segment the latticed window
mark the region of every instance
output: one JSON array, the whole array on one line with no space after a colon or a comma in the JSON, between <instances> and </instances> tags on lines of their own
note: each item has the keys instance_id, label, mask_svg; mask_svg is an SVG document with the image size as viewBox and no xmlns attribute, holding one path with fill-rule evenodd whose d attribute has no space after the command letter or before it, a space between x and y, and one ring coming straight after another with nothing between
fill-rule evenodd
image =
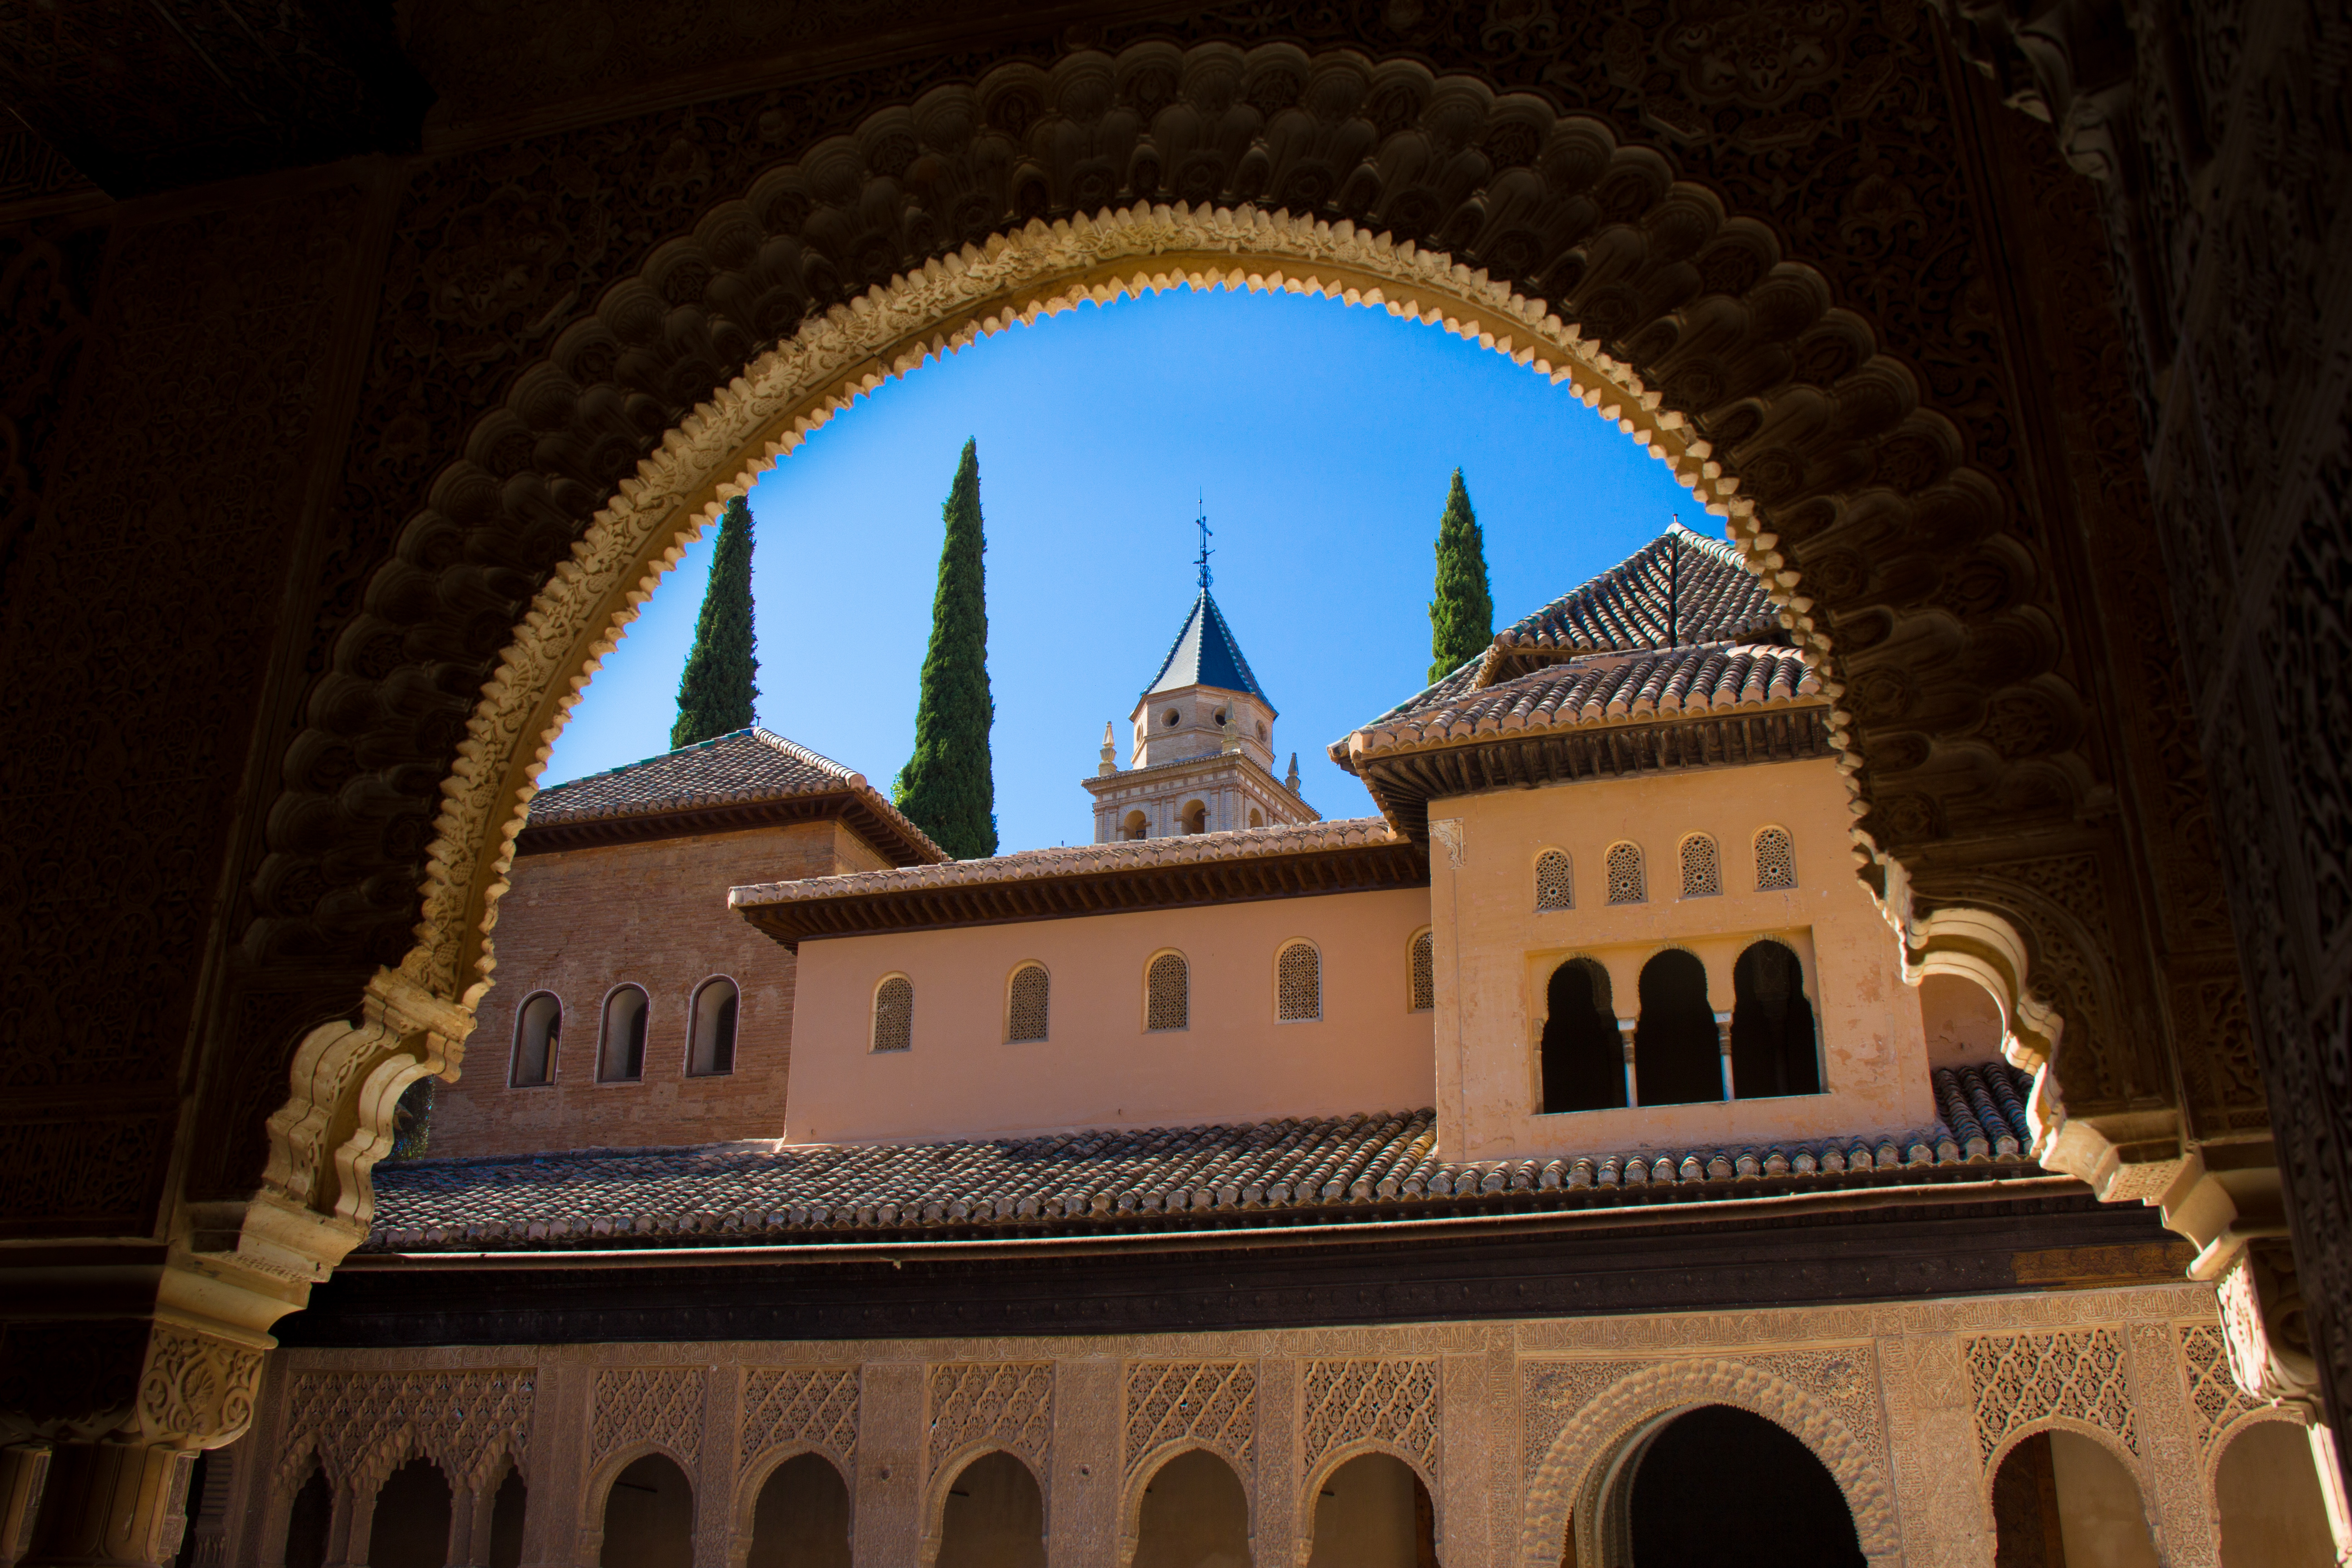
<instances>
[{"instance_id":1,"label":"latticed window","mask_svg":"<svg viewBox=\"0 0 2352 1568\"><path fill-rule=\"evenodd\" d=\"M1320 1018L1320 954L1312 944L1297 941L1284 947L1277 959L1277 1017L1282 1021L1309 1021Z\"/></svg>"},{"instance_id":2,"label":"latticed window","mask_svg":"<svg viewBox=\"0 0 2352 1568\"><path fill-rule=\"evenodd\" d=\"M1146 1029L1151 1031L1181 1030L1189 1026L1189 965L1183 955L1166 952L1152 959L1147 970L1147 1006Z\"/></svg>"},{"instance_id":3,"label":"latticed window","mask_svg":"<svg viewBox=\"0 0 2352 1568\"><path fill-rule=\"evenodd\" d=\"M1629 843L1619 843L1609 848L1606 858L1606 902L1612 905L1646 902L1646 888L1643 857L1638 846Z\"/></svg>"},{"instance_id":4,"label":"latticed window","mask_svg":"<svg viewBox=\"0 0 2352 1568\"><path fill-rule=\"evenodd\" d=\"M1682 897L1688 898L1719 895L1722 890L1719 853L1716 842L1705 834L1694 834L1685 838L1680 847Z\"/></svg>"},{"instance_id":5,"label":"latticed window","mask_svg":"<svg viewBox=\"0 0 2352 1568\"><path fill-rule=\"evenodd\" d=\"M1007 1039L1013 1043L1042 1041L1048 1039L1050 984L1047 972L1042 964L1028 963L1016 970L1009 986Z\"/></svg>"},{"instance_id":6,"label":"latticed window","mask_svg":"<svg viewBox=\"0 0 2352 1568\"><path fill-rule=\"evenodd\" d=\"M1754 842L1757 890L1790 889L1797 886L1792 839L1787 830L1778 827L1766 827L1757 834Z\"/></svg>"},{"instance_id":7,"label":"latticed window","mask_svg":"<svg viewBox=\"0 0 2352 1568\"><path fill-rule=\"evenodd\" d=\"M1564 851L1546 850L1536 862L1536 907L1538 910L1559 910L1573 909L1573 893L1570 858Z\"/></svg>"},{"instance_id":8,"label":"latticed window","mask_svg":"<svg viewBox=\"0 0 2352 1568\"><path fill-rule=\"evenodd\" d=\"M876 992L872 1049L877 1052L903 1051L910 1048L914 988L905 976L892 976L882 983Z\"/></svg>"},{"instance_id":9,"label":"latticed window","mask_svg":"<svg viewBox=\"0 0 2352 1568\"><path fill-rule=\"evenodd\" d=\"M1413 937L1410 948L1410 1010L1414 1012L1433 1011L1434 1000L1433 936L1432 932L1424 931Z\"/></svg>"}]
</instances>

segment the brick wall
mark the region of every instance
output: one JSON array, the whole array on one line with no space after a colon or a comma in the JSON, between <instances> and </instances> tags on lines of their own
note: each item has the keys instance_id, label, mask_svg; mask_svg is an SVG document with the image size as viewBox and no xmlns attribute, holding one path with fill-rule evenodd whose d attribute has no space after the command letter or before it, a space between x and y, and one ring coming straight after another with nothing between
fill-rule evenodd
<instances>
[{"instance_id":1,"label":"brick wall","mask_svg":"<svg viewBox=\"0 0 2352 1568\"><path fill-rule=\"evenodd\" d=\"M460 1079L437 1089L428 1152L436 1158L588 1147L665 1146L782 1136L784 1124L796 966L794 956L727 908L732 885L886 868L888 863L837 822L821 822L519 856L495 931L497 971ZM741 988L734 1069L725 1076L687 1076L689 1000L702 981L723 973ZM632 1083L597 1082L597 1047L604 998L624 982L641 985L651 1001L642 1078ZM517 1016L526 999L546 990L562 1003L562 1031L551 1084L510 1086Z\"/></svg>"}]
</instances>

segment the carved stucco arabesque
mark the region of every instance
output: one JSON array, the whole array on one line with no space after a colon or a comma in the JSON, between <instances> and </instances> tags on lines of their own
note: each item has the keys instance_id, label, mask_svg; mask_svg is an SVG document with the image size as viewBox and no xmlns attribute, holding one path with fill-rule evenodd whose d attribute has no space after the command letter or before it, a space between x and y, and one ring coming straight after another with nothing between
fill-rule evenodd
<instances>
[{"instance_id":1,"label":"carved stucco arabesque","mask_svg":"<svg viewBox=\"0 0 2352 1568\"><path fill-rule=\"evenodd\" d=\"M1843 78L1827 112L1755 117L1810 84L1684 61L1675 88L1635 86L1648 40L1625 21L1487 43L1486 73L1589 71L1610 115L1562 115L1547 94L1340 50L1157 40L985 71L974 85L936 87L764 171L756 142L796 123L787 104L752 117L761 133L713 146L687 122L650 170L646 200L685 216L591 297L563 254L596 173L565 155L478 154L474 182L418 201L440 245L413 257L445 321L387 315L384 356L437 330L459 369L499 358L524 296L556 301L527 337L548 344L472 423L335 645L272 820L322 832L385 791L351 774L350 712L455 723L447 686L518 574L467 540L543 541L618 458L656 438L540 584L463 725L426 838L423 901L407 956L378 975L363 1021L316 1030L299 1050L294 1100L270 1121L270 1169L235 1256L330 1267L357 1237L394 1099L425 1072L453 1072L493 966L489 940L523 809L565 712L643 599L720 504L863 392L988 332L1079 301L1186 284L1316 291L1444 324L1566 385L1672 469L1748 554L1836 702L1834 739L1854 787L1857 855L1923 973L1953 969L1984 982L2005 1007L2012 1058L2037 1069L2041 1155L2117 1197L2162 1196L2186 1170L2161 1024L2137 996L2126 863L2042 544L2021 525L1989 323L1958 285L1923 271L1925 245L1965 245L1969 198L1957 174L1883 129L1940 89L1933 25L1906 10L1887 21L1885 50L1848 57L1834 21L1800 54ZM322 853L274 834L246 948L262 959L339 907ZM1831 137L1844 191L1820 167L1780 206L1830 266L1834 283L1655 144L1659 125L1735 188L1763 196L1785 148ZM2005 875L2019 822L2041 822L2102 892L2104 933L2023 868ZM448 410L419 402L373 432L386 463L450 426ZM1931 358L1929 385L1838 297L1847 289ZM1717 148L1692 100L1747 120L1746 140ZM1200 191L1202 199L1076 204L1132 187ZM1748 56L1702 27L1675 46ZM855 273L918 258L861 293ZM733 197L716 185L720 167L744 170ZM1013 221L1029 204L1072 216ZM792 325L812 300L852 296Z\"/></svg>"},{"instance_id":2,"label":"carved stucco arabesque","mask_svg":"<svg viewBox=\"0 0 2352 1568\"><path fill-rule=\"evenodd\" d=\"M2341 215L2352 195L2352 140L2331 66L2352 41L2352 19L2330 5L2172 5L2144 0L1948 0L1966 53L2090 182L2105 228L2136 426L2115 432L2142 462L2183 659L2188 721L2211 781L2215 844L2244 963L2246 1023L2276 1127L2276 1145L2244 1152L2189 1198L2187 1231L2208 1244L2195 1272L2223 1282L2233 1365L2251 1388L2342 1412L2352 1385L2352 1163L2342 1138L2352 1068L2352 773L2343 742L2352 652L2352 422L2344 412L2352 303L2334 283L2341 269Z\"/></svg>"},{"instance_id":3,"label":"carved stucco arabesque","mask_svg":"<svg viewBox=\"0 0 2352 1568\"><path fill-rule=\"evenodd\" d=\"M1991 1559L1993 1478L2009 1450L2034 1433L2067 1429L2103 1445L2131 1471L2166 1562L2215 1562L2213 1479L2222 1449L2251 1422L2295 1417L2244 1400L2214 1366L2211 1290L2186 1284L1933 1302L1611 1319L1021 1340L541 1346L527 1367L500 1346L293 1352L283 1384L264 1516L277 1525L315 1459L348 1494L368 1492L405 1456L425 1452L476 1489L493 1483L507 1453L521 1462L532 1384L567 1376L593 1388L594 1419L544 1426L563 1452L530 1452L531 1497L593 1549L611 1479L631 1456L658 1448L675 1458L748 1549L760 1489L790 1455L820 1452L849 1480L861 1549L871 1528L915 1558L938 1548L948 1488L971 1459L995 1449L1014 1454L1041 1479L1051 1552L1082 1561L1090 1538L1126 1560L1138 1547L1144 1487L1162 1464L1194 1447L1229 1463L1243 1485L1260 1561L1307 1560L1318 1494L1348 1457L1383 1453L1412 1466L1430 1488L1445 1561L1552 1568L1572 1527L1580 1562L1621 1560L1630 1458L1666 1420L1700 1404L1730 1404L1773 1420L1808 1447L1837 1482L1873 1564L1959 1568ZM920 1484L844 1459L877 1427L923 1435ZM731 1420L712 1418L706 1389L761 1382L827 1395L724 1406ZM1446 1453L1440 1434L1485 1434L1484 1453ZM1047 1478L1083 1481L1087 1473L1114 1486L1060 1496ZM1437 1375L1439 1363L1480 1365L1486 1375Z\"/></svg>"}]
</instances>

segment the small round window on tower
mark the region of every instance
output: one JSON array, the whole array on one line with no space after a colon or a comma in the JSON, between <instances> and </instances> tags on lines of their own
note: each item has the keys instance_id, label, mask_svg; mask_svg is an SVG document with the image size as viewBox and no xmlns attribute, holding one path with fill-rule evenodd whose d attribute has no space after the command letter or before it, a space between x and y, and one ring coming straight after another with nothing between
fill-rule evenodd
<instances>
[{"instance_id":1,"label":"small round window on tower","mask_svg":"<svg viewBox=\"0 0 2352 1568\"><path fill-rule=\"evenodd\" d=\"M1180 715L1177 710L1171 709L1165 713L1164 721L1167 726L1173 727L1178 723Z\"/></svg>"},{"instance_id":2,"label":"small round window on tower","mask_svg":"<svg viewBox=\"0 0 2352 1568\"><path fill-rule=\"evenodd\" d=\"M1222 727L1227 723L1227 712L1223 710L1217 710L1214 715L1215 722Z\"/></svg>"}]
</instances>

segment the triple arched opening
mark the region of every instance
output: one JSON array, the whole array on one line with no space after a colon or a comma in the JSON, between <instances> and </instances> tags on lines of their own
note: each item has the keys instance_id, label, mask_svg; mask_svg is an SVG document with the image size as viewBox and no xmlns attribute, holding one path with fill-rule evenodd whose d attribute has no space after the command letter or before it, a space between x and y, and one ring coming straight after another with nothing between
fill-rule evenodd
<instances>
[{"instance_id":1,"label":"triple arched opening","mask_svg":"<svg viewBox=\"0 0 2352 1568\"><path fill-rule=\"evenodd\" d=\"M1621 1019L1607 969L1591 957L1571 957L1554 969L1548 983L1538 1054L1540 1109L1549 1113L1817 1094L1823 1089L1818 1031L1800 958L1786 943L1765 938L1743 950L1733 968L1733 1007L1726 1014L1714 1008L1704 963L1686 949L1668 948L1652 956L1640 973L1634 1016Z\"/></svg>"}]
</instances>

